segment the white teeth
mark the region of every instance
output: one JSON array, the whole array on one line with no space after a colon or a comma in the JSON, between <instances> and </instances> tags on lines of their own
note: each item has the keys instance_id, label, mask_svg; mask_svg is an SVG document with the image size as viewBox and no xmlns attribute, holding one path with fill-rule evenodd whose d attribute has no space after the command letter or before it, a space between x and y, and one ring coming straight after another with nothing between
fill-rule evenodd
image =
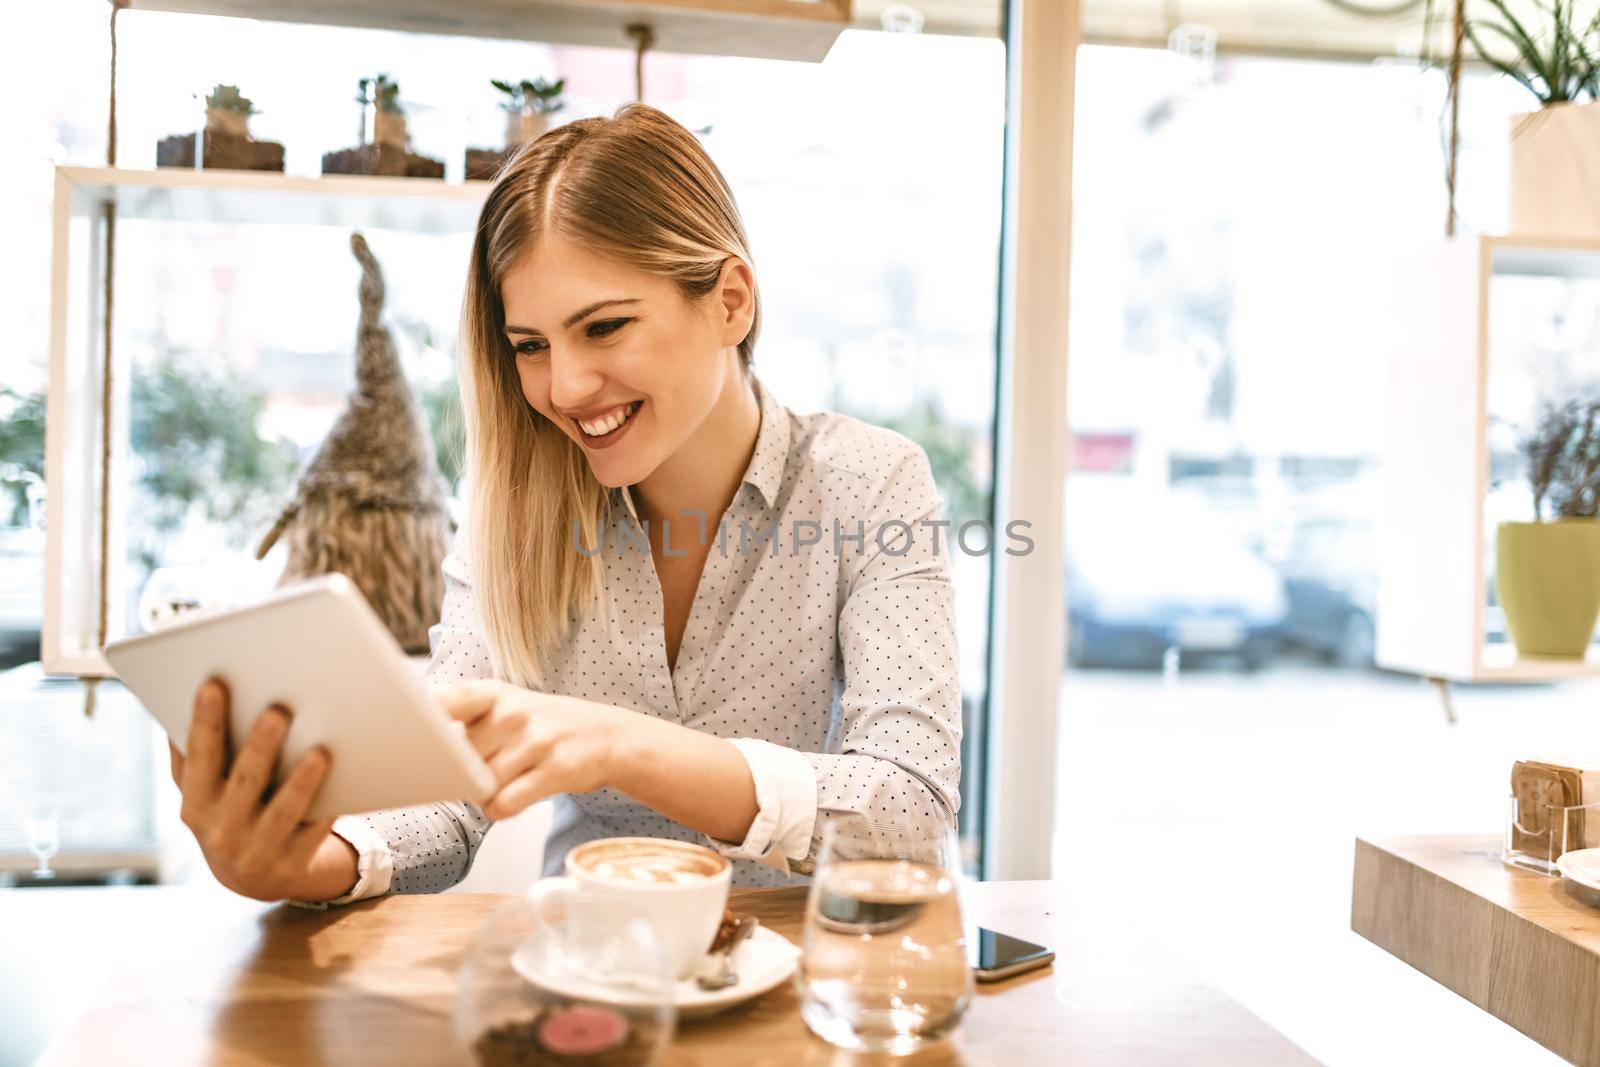
<instances>
[{"instance_id":1,"label":"white teeth","mask_svg":"<svg viewBox=\"0 0 1600 1067\"><path fill-rule=\"evenodd\" d=\"M601 418L578 423L583 431L590 436L601 436L612 431L626 421L637 408L640 402L636 402L619 408Z\"/></svg>"}]
</instances>

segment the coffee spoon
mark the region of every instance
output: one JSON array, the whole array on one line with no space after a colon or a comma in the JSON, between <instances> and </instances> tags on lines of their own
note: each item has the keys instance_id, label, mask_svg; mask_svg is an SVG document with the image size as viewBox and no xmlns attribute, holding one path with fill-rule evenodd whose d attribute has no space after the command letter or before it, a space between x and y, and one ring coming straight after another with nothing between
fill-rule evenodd
<instances>
[{"instance_id":1,"label":"coffee spoon","mask_svg":"<svg viewBox=\"0 0 1600 1067\"><path fill-rule=\"evenodd\" d=\"M739 918L736 926L727 943L710 956L716 961L714 970L708 969L696 976L697 985L704 990L713 991L729 987L737 983L739 977L733 967L732 956L738 944L752 933L758 924L758 920L753 916L746 915Z\"/></svg>"}]
</instances>

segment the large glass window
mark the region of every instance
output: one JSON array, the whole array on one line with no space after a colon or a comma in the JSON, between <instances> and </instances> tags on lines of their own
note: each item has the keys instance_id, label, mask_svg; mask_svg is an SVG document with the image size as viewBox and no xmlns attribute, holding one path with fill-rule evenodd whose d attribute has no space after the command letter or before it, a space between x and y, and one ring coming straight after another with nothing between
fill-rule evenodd
<instances>
[{"instance_id":1,"label":"large glass window","mask_svg":"<svg viewBox=\"0 0 1600 1067\"><path fill-rule=\"evenodd\" d=\"M1126 892L1145 895L1162 941L1324 1062L1357 1064L1417 1058L1506 1063L1546 1062L1529 1043L1377 953L1349 931L1350 849L1356 834L1497 831L1513 759L1586 733L1599 686L1456 687L1452 727L1431 686L1372 667L1379 510L1394 321L1382 300L1384 280L1408 249L1444 238L1444 74L1405 61L1339 62L1237 57L1206 62L1155 49L1085 47L1079 54L1069 392L1074 447L1065 500L1071 669L1063 677L1056 865L1082 863L1084 840L1138 843ZM1497 349L1512 364L1543 346L1550 372L1590 351L1592 284L1513 277L1496 281ZM1508 115L1532 106L1507 82L1473 71L1464 85L1459 233L1495 232L1503 226ZM1506 507L1517 494L1503 428L1493 438ZM1527 398L1524 374L1492 384L1504 415Z\"/></svg>"},{"instance_id":2,"label":"large glass window","mask_svg":"<svg viewBox=\"0 0 1600 1067\"><path fill-rule=\"evenodd\" d=\"M1004 71L1000 40L847 30L822 64L654 54L644 60L645 98L697 131L733 186L748 228L765 305L756 368L778 397L798 411L833 409L902 431L927 448L951 519L988 518L991 483ZM109 616L112 635L142 628L141 606L196 594L244 601L269 589L282 565L281 547L258 564L253 551L341 406L353 379L357 273L344 227L199 219L122 219L116 235L115 376L127 399L114 482L118 563ZM257 105L251 135L283 143L288 174L316 176L322 153L355 143L362 119L356 79L383 71L400 83L415 151L444 160L454 181L466 146L502 144L504 125L489 78L565 77L566 105L557 120L607 113L634 95L631 52L127 11L119 17L119 164L150 169L158 140L200 123L202 95L217 83L237 84ZM27 167L1 178L21 242L11 260L21 301L20 357L0 369L0 548L8 562L0 595L0 621L20 636L6 666L37 657L45 502L37 411L45 388L51 162L98 167L104 160L105 5L77 0L36 16L37 53L20 60L40 81L24 102ZM459 478L458 427L452 421L457 320L469 235L371 227L366 234L389 279L387 312L409 378L425 404L447 476ZM984 707L989 559L955 556L961 664L971 734ZM67 748L43 734L31 742L40 761L67 760ZM75 687L52 686L50 697L71 715L81 697Z\"/></svg>"}]
</instances>

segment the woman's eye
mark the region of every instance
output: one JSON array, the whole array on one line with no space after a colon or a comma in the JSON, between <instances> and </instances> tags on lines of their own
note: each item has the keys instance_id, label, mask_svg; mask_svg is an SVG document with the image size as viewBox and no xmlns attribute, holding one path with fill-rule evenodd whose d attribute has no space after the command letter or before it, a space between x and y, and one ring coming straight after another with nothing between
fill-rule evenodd
<instances>
[{"instance_id":1,"label":"woman's eye","mask_svg":"<svg viewBox=\"0 0 1600 1067\"><path fill-rule=\"evenodd\" d=\"M632 320L627 318L602 320L591 323L586 327L586 335L592 339L599 339L612 335ZM519 356L534 358L541 357L548 352L548 345L543 339L529 338L513 345L513 351Z\"/></svg>"},{"instance_id":2,"label":"woman's eye","mask_svg":"<svg viewBox=\"0 0 1600 1067\"><path fill-rule=\"evenodd\" d=\"M590 324L586 331L589 337L605 337L615 332L631 320L623 319L603 320Z\"/></svg>"}]
</instances>

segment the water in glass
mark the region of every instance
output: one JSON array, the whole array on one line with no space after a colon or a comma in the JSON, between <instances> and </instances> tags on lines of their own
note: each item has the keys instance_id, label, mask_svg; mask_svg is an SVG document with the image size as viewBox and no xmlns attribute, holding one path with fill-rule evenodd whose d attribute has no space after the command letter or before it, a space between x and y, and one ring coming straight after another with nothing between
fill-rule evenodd
<instances>
[{"instance_id":1,"label":"water in glass","mask_svg":"<svg viewBox=\"0 0 1600 1067\"><path fill-rule=\"evenodd\" d=\"M973 992L958 894L959 868L954 834L941 824L884 825L850 817L825 824L818 866L809 897L799 984L803 1019L815 1033L839 1047L907 1053L951 1030L959 1021Z\"/></svg>"}]
</instances>

